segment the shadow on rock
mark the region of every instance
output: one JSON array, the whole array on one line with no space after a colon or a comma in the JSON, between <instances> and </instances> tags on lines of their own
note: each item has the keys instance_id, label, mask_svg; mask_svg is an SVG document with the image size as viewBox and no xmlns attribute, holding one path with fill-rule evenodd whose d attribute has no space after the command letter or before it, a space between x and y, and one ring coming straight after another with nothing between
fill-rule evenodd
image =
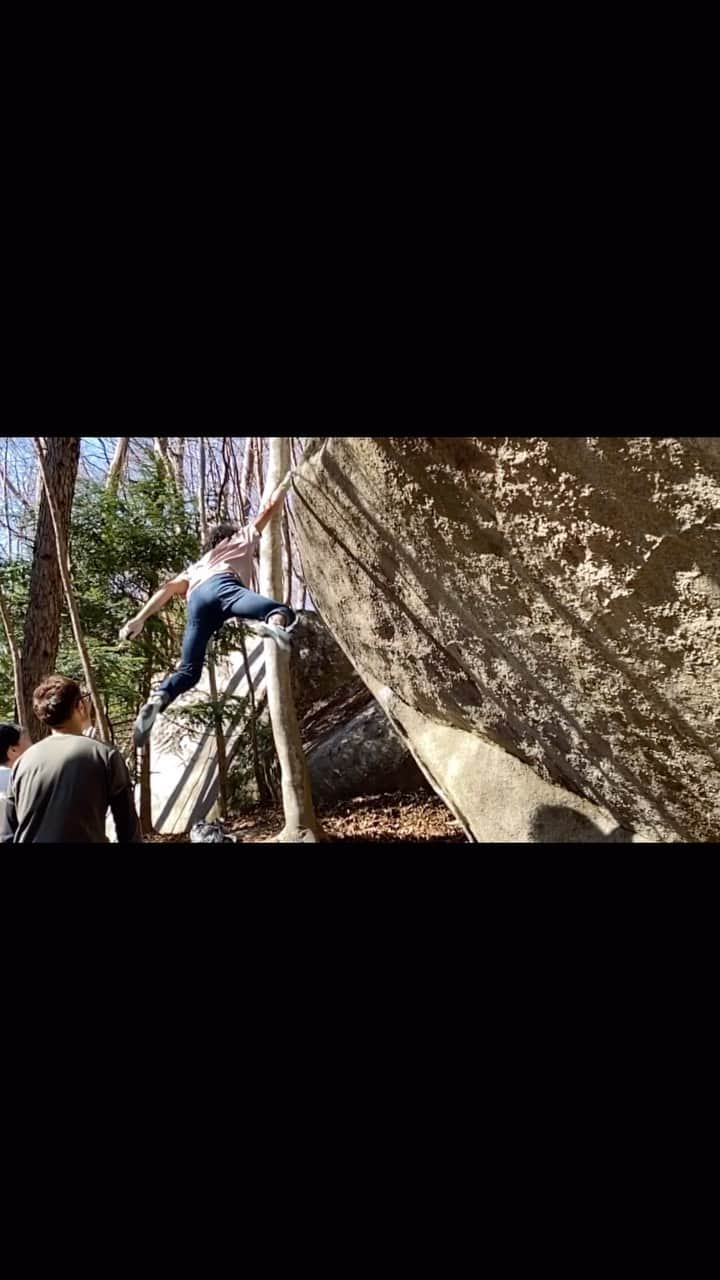
<instances>
[{"instance_id":1,"label":"shadow on rock","mask_svg":"<svg viewBox=\"0 0 720 1280\"><path fill-rule=\"evenodd\" d=\"M633 832L620 826L608 833L603 833L592 820L575 810L561 806L540 806L533 817L531 829L531 840L535 843L581 842L594 843L632 843Z\"/></svg>"}]
</instances>

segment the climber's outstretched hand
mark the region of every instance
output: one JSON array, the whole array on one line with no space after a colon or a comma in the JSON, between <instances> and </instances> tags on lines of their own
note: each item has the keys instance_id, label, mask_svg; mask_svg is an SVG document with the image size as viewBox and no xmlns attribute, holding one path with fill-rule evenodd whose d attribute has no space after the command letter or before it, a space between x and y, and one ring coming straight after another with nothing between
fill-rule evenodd
<instances>
[{"instance_id":1,"label":"climber's outstretched hand","mask_svg":"<svg viewBox=\"0 0 720 1280\"><path fill-rule=\"evenodd\" d=\"M143 630L144 622L136 619L130 619L120 630L119 635L121 640L127 640L137 638Z\"/></svg>"}]
</instances>

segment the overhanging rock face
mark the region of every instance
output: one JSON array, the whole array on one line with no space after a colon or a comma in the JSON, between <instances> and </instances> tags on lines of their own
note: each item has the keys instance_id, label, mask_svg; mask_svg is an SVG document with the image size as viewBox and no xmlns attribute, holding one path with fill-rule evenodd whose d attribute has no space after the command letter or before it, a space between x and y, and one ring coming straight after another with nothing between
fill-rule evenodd
<instances>
[{"instance_id":1,"label":"overhanging rock face","mask_svg":"<svg viewBox=\"0 0 720 1280\"><path fill-rule=\"evenodd\" d=\"M586 437L334 438L313 442L296 480L294 506L307 579L324 620L412 749L418 763L475 839L631 839L709 841L720 836L720 443L710 438Z\"/></svg>"}]
</instances>

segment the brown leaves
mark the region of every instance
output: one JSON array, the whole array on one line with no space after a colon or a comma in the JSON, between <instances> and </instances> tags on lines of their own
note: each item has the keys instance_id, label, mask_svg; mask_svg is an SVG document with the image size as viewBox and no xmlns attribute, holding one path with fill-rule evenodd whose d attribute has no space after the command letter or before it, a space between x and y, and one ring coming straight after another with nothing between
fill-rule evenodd
<instances>
[{"instance_id":1,"label":"brown leaves","mask_svg":"<svg viewBox=\"0 0 720 1280\"><path fill-rule=\"evenodd\" d=\"M346 843L467 843L460 825L439 798L427 790L411 793L398 793L353 799L317 811L328 840ZM282 812L256 808L229 820L224 825L240 844L271 841L283 827ZM154 842L184 841L188 836L155 836Z\"/></svg>"}]
</instances>

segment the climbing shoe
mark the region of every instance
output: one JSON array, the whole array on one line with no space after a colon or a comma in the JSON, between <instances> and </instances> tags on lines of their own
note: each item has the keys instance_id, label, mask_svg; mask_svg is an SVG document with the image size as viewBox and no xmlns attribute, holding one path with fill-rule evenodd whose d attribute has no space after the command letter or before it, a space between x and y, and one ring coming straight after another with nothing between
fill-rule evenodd
<instances>
[{"instance_id":1,"label":"climbing shoe","mask_svg":"<svg viewBox=\"0 0 720 1280\"><path fill-rule=\"evenodd\" d=\"M290 652L292 645L291 640L287 633L286 629L264 622L253 622L244 622L247 629L254 634L273 639L281 650L285 652Z\"/></svg>"},{"instance_id":2,"label":"climbing shoe","mask_svg":"<svg viewBox=\"0 0 720 1280\"><path fill-rule=\"evenodd\" d=\"M162 712L167 704L166 695L159 693L153 695L142 708L135 722L133 734L133 744L138 749L144 746L148 739L158 714Z\"/></svg>"}]
</instances>

